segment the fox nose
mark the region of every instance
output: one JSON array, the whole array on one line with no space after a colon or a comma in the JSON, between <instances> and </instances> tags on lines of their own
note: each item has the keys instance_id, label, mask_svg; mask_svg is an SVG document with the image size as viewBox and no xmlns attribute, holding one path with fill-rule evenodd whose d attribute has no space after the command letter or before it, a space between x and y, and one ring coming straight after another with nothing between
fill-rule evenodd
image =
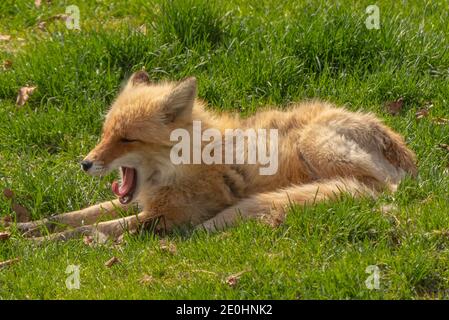
<instances>
[{"instance_id":1,"label":"fox nose","mask_svg":"<svg viewBox=\"0 0 449 320\"><path fill-rule=\"evenodd\" d=\"M92 161L84 160L82 162L81 160L81 165L83 170L86 171L87 171L92 167L93 163Z\"/></svg>"}]
</instances>

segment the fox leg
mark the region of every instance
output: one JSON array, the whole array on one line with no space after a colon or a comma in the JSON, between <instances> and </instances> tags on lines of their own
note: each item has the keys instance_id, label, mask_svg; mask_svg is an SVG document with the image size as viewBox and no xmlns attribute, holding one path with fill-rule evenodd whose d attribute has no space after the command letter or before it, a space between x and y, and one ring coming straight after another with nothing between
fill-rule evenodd
<instances>
[{"instance_id":1,"label":"fox leg","mask_svg":"<svg viewBox=\"0 0 449 320\"><path fill-rule=\"evenodd\" d=\"M353 196L376 196L377 190L373 187L369 186L354 178L338 178L336 179L323 180L308 184L300 185L296 185L276 191L257 194L249 198L241 200L239 203L222 211L213 218L196 227L196 229L204 229L207 231L217 231L233 225L239 218L244 219L259 218L263 221L273 226L277 226L284 221L286 212L288 208L291 204L311 204L317 201L323 201L329 199L334 199L343 193L347 193Z\"/></svg>"},{"instance_id":2,"label":"fox leg","mask_svg":"<svg viewBox=\"0 0 449 320\"><path fill-rule=\"evenodd\" d=\"M135 231L146 222L154 217L145 211L138 214L121 218L90 225L81 226L74 229L58 233L54 233L43 237L35 237L31 239L37 242L41 242L47 240L67 240L83 236L92 236L97 241L101 242L108 238L112 239L116 239L126 231L134 232Z\"/></svg>"},{"instance_id":3,"label":"fox leg","mask_svg":"<svg viewBox=\"0 0 449 320\"><path fill-rule=\"evenodd\" d=\"M53 231L57 229L57 227L79 227L85 225L89 225L94 223L100 219L107 217L114 218L118 216L118 211L128 209L128 205L123 205L117 199L111 201L107 201L81 210L74 211L35 221L24 223L17 223L17 229L28 236L34 236L39 235L42 229L46 229L49 231Z\"/></svg>"}]
</instances>

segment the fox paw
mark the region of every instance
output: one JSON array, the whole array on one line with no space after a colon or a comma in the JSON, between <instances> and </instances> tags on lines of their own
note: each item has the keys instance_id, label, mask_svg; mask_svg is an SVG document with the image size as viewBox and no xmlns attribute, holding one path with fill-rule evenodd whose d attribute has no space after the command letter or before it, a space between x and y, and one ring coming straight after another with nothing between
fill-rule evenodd
<instances>
[{"instance_id":1,"label":"fox paw","mask_svg":"<svg viewBox=\"0 0 449 320\"><path fill-rule=\"evenodd\" d=\"M49 221L47 220L39 220L37 221L17 223L14 225L17 230L20 233L25 237L35 237L40 236L45 233L50 233L54 231L56 226ZM9 226L12 227L13 223Z\"/></svg>"},{"instance_id":2,"label":"fox paw","mask_svg":"<svg viewBox=\"0 0 449 320\"><path fill-rule=\"evenodd\" d=\"M50 234L45 236L32 237L29 239L37 243L41 243L47 241L65 241L78 238L84 237L85 242L89 243L98 244L103 244L110 240L117 240L117 236L108 233L107 230L100 230L96 226L88 225L89 226L84 226L62 232Z\"/></svg>"}]
</instances>

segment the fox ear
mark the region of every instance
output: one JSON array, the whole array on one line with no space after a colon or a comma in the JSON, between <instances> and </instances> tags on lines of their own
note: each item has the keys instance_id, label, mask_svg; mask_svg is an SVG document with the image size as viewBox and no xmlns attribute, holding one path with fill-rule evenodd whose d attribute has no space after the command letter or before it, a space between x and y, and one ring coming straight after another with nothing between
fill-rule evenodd
<instances>
[{"instance_id":1,"label":"fox ear","mask_svg":"<svg viewBox=\"0 0 449 320\"><path fill-rule=\"evenodd\" d=\"M189 77L180 82L164 99L163 108L165 115L166 122L169 123L179 118L184 117L191 115L192 110L196 96L197 88L197 81L195 77Z\"/></svg>"},{"instance_id":2,"label":"fox ear","mask_svg":"<svg viewBox=\"0 0 449 320\"><path fill-rule=\"evenodd\" d=\"M130 78L128 82L128 86L133 86L150 84L151 83L150 78L147 72L142 70L134 73Z\"/></svg>"}]
</instances>

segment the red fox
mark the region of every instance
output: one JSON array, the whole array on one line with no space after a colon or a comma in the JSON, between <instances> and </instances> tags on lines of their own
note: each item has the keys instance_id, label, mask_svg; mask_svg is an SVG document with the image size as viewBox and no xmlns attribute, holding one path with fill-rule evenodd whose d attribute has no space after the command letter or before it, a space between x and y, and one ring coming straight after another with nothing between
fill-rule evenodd
<instances>
[{"instance_id":1,"label":"red fox","mask_svg":"<svg viewBox=\"0 0 449 320\"><path fill-rule=\"evenodd\" d=\"M114 170L119 170L121 181L112 183L112 191L119 198L81 210L58 215L34 222L17 224L18 229L32 236L38 236L40 227L45 226L49 229L56 224L71 227L69 231L51 233L49 239L66 239L82 235L105 236L113 239L119 237L125 230L133 231L149 221L159 221L157 227L167 230L182 226L192 226L210 231L220 230L235 223L240 218L258 218L275 226L283 221L291 203L304 204L338 198L339 194L346 193L355 197L376 195L383 190L395 191L401 180L407 175L416 176L415 154L407 147L402 137L393 131L371 113L352 112L325 102L316 101L294 104L285 111L271 109L263 110L245 119L232 114L215 114L205 109L205 103L197 98L197 80L191 77L179 82L153 83L145 71L139 71L131 76L106 115L100 143L81 162L83 171L91 175L105 175ZM174 164L169 157L176 142L169 139L172 131L180 128L192 132L192 121L201 121L201 131L214 127L223 133L230 128L277 129L278 170L272 175L260 175L260 164L204 164ZM119 218L118 212L135 203L139 204L140 214ZM116 219L98 223L106 216Z\"/></svg>"}]
</instances>

